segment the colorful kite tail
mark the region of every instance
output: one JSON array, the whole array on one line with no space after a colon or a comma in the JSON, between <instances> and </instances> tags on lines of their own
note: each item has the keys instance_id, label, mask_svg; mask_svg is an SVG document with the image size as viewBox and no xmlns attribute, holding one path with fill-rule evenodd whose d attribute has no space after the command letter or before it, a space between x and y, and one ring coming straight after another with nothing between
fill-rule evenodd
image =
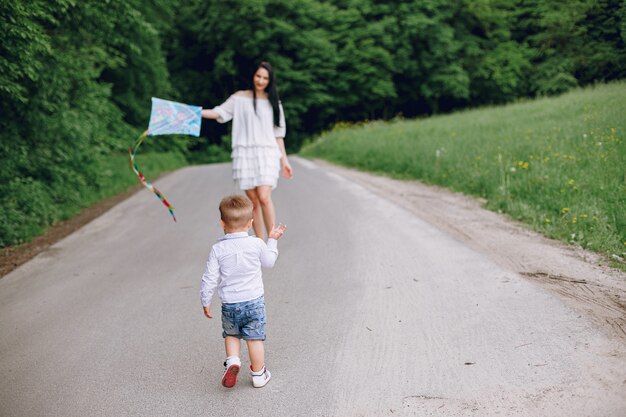
<instances>
[{"instance_id":1,"label":"colorful kite tail","mask_svg":"<svg viewBox=\"0 0 626 417\"><path fill-rule=\"evenodd\" d=\"M174 214L174 209L161 192L148 181L145 177L139 170L137 165L135 161L135 154L137 150L149 133L149 131L147 130L136 139L134 145L129 148L130 160L130 165L132 169L138 177L144 186L153 192L166 207L170 213L174 221L176 222L176 218Z\"/></svg>"}]
</instances>

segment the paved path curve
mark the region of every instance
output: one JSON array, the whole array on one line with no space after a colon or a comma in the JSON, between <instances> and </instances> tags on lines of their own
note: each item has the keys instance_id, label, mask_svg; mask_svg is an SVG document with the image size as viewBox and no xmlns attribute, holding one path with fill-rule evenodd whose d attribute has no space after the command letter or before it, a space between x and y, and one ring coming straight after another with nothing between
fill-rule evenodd
<instances>
[{"instance_id":1,"label":"paved path curve","mask_svg":"<svg viewBox=\"0 0 626 417\"><path fill-rule=\"evenodd\" d=\"M274 378L264 389L254 389L245 373L233 391L219 387L223 357L219 318L210 321L202 315L198 293L203 264L212 243L220 236L216 205L222 196L234 192L228 164L184 168L157 182L176 208L177 225L150 192L141 191L0 280L0 416L339 416L626 416L626 350L623 344L611 340L555 297L396 205L343 178L305 160L294 158L295 180L281 182L274 195L279 221L288 224L287 233L279 243L280 257L276 267L265 272L268 319L267 361Z\"/></svg>"}]
</instances>

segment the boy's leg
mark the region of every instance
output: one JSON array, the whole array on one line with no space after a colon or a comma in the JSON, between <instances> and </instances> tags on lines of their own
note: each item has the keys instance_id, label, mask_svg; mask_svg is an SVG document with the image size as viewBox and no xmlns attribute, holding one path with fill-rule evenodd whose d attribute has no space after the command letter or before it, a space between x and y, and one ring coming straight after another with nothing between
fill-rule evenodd
<instances>
[{"instance_id":1,"label":"boy's leg","mask_svg":"<svg viewBox=\"0 0 626 417\"><path fill-rule=\"evenodd\" d=\"M225 340L225 344L226 356L229 357L235 356L239 357L240 356L241 344L240 339L235 337L230 336L226 336L224 340Z\"/></svg>"},{"instance_id":2,"label":"boy's leg","mask_svg":"<svg viewBox=\"0 0 626 417\"><path fill-rule=\"evenodd\" d=\"M250 369L254 388L260 388L265 386L271 378L271 374L264 365L264 344L262 340L248 340L247 344L250 356L251 364Z\"/></svg>"},{"instance_id":3,"label":"boy's leg","mask_svg":"<svg viewBox=\"0 0 626 417\"><path fill-rule=\"evenodd\" d=\"M251 371L256 372L262 370L264 365L264 342L261 340L247 340L247 345L250 357L251 365Z\"/></svg>"},{"instance_id":4,"label":"boy's leg","mask_svg":"<svg viewBox=\"0 0 626 417\"><path fill-rule=\"evenodd\" d=\"M241 366L241 362L239 356L241 344L238 338L230 336L225 336L225 345L227 358L224 363L225 369L221 382L224 387L231 388L235 386L238 374Z\"/></svg>"}]
</instances>

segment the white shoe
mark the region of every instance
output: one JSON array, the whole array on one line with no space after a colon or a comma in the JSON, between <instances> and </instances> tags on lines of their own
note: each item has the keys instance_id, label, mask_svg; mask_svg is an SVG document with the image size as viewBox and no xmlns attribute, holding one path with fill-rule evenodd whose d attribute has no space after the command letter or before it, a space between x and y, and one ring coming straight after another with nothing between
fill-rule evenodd
<instances>
[{"instance_id":1,"label":"white shoe","mask_svg":"<svg viewBox=\"0 0 626 417\"><path fill-rule=\"evenodd\" d=\"M225 371L223 376L221 382L224 387L231 388L235 386L237 379L238 374L241 366L241 360L237 357L229 357L224 363Z\"/></svg>"},{"instance_id":2,"label":"white shoe","mask_svg":"<svg viewBox=\"0 0 626 417\"><path fill-rule=\"evenodd\" d=\"M250 373L252 377L253 386L256 388L260 388L265 386L268 383L271 378L271 373L267 370L265 366L264 365L263 369L257 372L253 372L251 367L250 369Z\"/></svg>"}]
</instances>

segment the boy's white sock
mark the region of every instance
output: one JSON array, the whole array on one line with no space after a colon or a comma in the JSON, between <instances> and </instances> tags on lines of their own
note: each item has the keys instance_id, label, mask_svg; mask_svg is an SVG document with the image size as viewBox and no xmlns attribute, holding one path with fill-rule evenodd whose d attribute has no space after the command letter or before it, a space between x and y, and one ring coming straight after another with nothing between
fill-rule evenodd
<instances>
[{"instance_id":1,"label":"boy's white sock","mask_svg":"<svg viewBox=\"0 0 626 417\"><path fill-rule=\"evenodd\" d=\"M252 369L250 366L250 372L252 377L253 387L258 388L264 387L268 383L271 378L271 374L264 365L261 370L257 371L252 371Z\"/></svg>"},{"instance_id":2,"label":"boy's white sock","mask_svg":"<svg viewBox=\"0 0 626 417\"><path fill-rule=\"evenodd\" d=\"M263 366L263 368L261 370L257 371L252 371L252 369L250 369L251 375L255 376L259 376L264 374L266 370L265 366Z\"/></svg>"},{"instance_id":3,"label":"boy's white sock","mask_svg":"<svg viewBox=\"0 0 626 417\"><path fill-rule=\"evenodd\" d=\"M227 357L225 362L225 366L228 367L233 364L235 364L239 366L241 366L241 361L239 357L237 356L231 356Z\"/></svg>"}]
</instances>

